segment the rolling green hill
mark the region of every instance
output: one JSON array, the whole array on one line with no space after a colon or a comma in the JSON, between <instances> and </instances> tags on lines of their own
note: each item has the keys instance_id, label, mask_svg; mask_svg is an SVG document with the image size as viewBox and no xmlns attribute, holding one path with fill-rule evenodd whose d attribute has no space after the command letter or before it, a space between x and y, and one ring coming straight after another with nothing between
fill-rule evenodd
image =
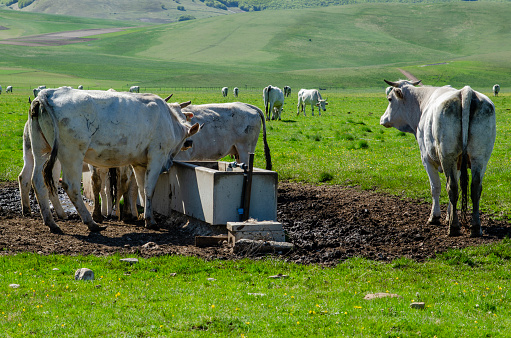
<instances>
[{"instance_id":1,"label":"rolling green hill","mask_svg":"<svg viewBox=\"0 0 511 338\"><path fill-rule=\"evenodd\" d=\"M35 47L14 45L0 45L0 72L15 82L20 69L35 72L54 73L83 80L83 84L94 86L112 81L149 87L219 87L223 86L260 87L272 84L281 86L335 88L346 90L379 90L384 87L383 78L395 79L404 77L397 68L405 69L428 84L461 86L466 84L486 90L498 82L505 92L510 85L511 27L511 5L498 2L450 2L429 4L361 4L290 10L271 10L242 13L174 23L127 29L121 32L94 36L95 40L67 45ZM0 31L0 40L34 33L89 28L127 26L130 22L77 18L8 11L0 11L1 24L8 29ZM54 86L64 84L57 76Z\"/></svg>"}]
</instances>

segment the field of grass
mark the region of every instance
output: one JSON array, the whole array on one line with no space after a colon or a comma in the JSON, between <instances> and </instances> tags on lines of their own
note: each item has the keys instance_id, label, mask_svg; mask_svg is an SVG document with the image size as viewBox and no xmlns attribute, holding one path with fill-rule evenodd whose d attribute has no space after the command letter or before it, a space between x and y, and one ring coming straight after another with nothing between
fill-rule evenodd
<instances>
[{"instance_id":1,"label":"field of grass","mask_svg":"<svg viewBox=\"0 0 511 338\"><path fill-rule=\"evenodd\" d=\"M255 262L251 260L206 262L195 258L172 256L144 259L133 265L118 261L120 256L92 257L41 256L34 253L0 257L0 329L5 337L47 336L202 337L215 335L233 337L382 337L507 337L511 326L510 262L511 247L509 239L500 244L449 252L434 260L421 264L405 259L386 264L360 259L350 259L333 268L292 264L272 259ZM91 268L96 275L93 282L74 281L74 271L83 267ZM364 300L366 294L380 292L396 294L401 297ZM425 302L425 309L411 309L411 302ZM278 274L289 276L281 279L269 278ZM11 288L9 284L18 284L19 288Z\"/></svg>"},{"instance_id":2,"label":"field of grass","mask_svg":"<svg viewBox=\"0 0 511 338\"><path fill-rule=\"evenodd\" d=\"M307 110L307 116L297 116L295 95L287 99L284 107L283 120L267 122L267 131L274 169L279 174L279 179L324 184L354 185L366 189L374 189L406 197L419 198L430 202L429 180L421 163L417 142L411 134L404 134L393 128L387 129L379 125L380 117L386 109L387 102L383 94L346 94L335 92L324 92L323 96L328 99L328 109L319 118L317 110L314 117ZM509 167L511 142L511 116L509 108L511 101L510 94L493 98L497 112L497 140L484 178L481 209L499 216L511 217L511 196L508 188L511 183L511 171ZM15 180L23 165L22 152L22 134L29 107L26 93L3 94L0 103L0 180ZM181 102L191 100L193 104L235 101L230 93L226 99L217 91L174 91L173 100ZM238 100L264 108L261 92L241 90ZM255 166L265 168L261 139L256 149ZM156 93L163 97L171 93L170 89L161 92L155 89ZM447 194L443 189L442 202L447 203ZM446 180L442 176L443 186Z\"/></svg>"}]
</instances>

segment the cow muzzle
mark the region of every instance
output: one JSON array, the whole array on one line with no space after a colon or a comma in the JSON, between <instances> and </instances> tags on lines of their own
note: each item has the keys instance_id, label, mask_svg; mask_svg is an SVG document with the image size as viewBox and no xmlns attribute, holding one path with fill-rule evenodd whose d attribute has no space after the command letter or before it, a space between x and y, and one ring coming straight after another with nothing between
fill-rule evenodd
<instances>
[{"instance_id":1,"label":"cow muzzle","mask_svg":"<svg viewBox=\"0 0 511 338\"><path fill-rule=\"evenodd\" d=\"M193 145L193 140L189 139L187 139L184 143L181 149L181 151L184 151L191 148Z\"/></svg>"}]
</instances>

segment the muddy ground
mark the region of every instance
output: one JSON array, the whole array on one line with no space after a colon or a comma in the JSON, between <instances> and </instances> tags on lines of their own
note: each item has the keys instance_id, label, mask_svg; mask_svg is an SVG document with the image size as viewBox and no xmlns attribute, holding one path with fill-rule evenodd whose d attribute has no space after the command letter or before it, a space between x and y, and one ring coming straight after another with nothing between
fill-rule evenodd
<instances>
[{"instance_id":1,"label":"muddy ground","mask_svg":"<svg viewBox=\"0 0 511 338\"><path fill-rule=\"evenodd\" d=\"M480 245L495 242L511 234L511 224L506 221L496 220L490 215L482 214L484 236L480 238L469 238L467 228L460 237L447 237L447 225L435 226L426 224L430 209L430 203L404 199L361 189L326 185L316 186L285 182L279 182L278 197L278 221L282 223L289 241L295 245L295 251L277 256L285 260L304 264L317 263L329 266L351 257L361 256L380 261L389 261L402 257L423 261L449 249ZM65 234L52 234L43 224L39 212L33 212L33 217L22 217L17 185L13 182L2 182L0 186L0 254L31 252L43 254L87 255L134 254L144 257L173 254L178 255L191 255L208 259L236 259L245 255L232 253L232 248L225 243L217 247L199 248L194 245L196 234L204 235L205 229L202 223L178 215L168 218L156 215L161 227L158 231L145 229L141 220L130 223L109 220L104 222L109 227L101 233L91 233L75 214L66 221L57 221ZM37 210L36 201L32 201L33 210Z\"/></svg>"}]
</instances>

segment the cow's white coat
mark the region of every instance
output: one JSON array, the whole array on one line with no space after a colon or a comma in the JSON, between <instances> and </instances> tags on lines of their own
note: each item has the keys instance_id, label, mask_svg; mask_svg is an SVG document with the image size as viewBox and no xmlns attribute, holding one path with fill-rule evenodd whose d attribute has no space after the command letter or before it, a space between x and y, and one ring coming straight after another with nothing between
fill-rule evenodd
<instances>
[{"instance_id":1,"label":"cow's white coat","mask_svg":"<svg viewBox=\"0 0 511 338\"><path fill-rule=\"evenodd\" d=\"M322 99L320 92L316 89L301 89L298 93L297 115L299 115L300 111L303 111L304 116L306 116L305 107L310 104L311 108L313 117L314 115L314 107L317 106L318 108L319 114L321 117L321 110L326 111L326 106L328 103L327 101Z\"/></svg>"},{"instance_id":2,"label":"cow's white coat","mask_svg":"<svg viewBox=\"0 0 511 338\"><path fill-rule=\"evenodd\" d=\"M281 114L284 103L284 95L281 89L277 87L269 85L269 86L265 87L263 91L263 99L265 108L266 120L270 121L270 114L272 120L281 120Z\"/></svg>"},{"instance_id":3,"label":"cow's white coat","mask_svg":"<svg viewBox=\"0 0 511 338\"><path fill-rule=\"evenodd\" d=\"M465 162L471 169L471 197L473 206L471 228L471 236L478 236L482 235L479 214L479 204L483 177L496 139L496 122L494 105L488 97L466 86L460 91L449 86L439 87L415 87L405 80L396 83L386 82L394 87L387 96L389 104L379 123L386 127L394 127L401 131L414 134L419 145L422 162L429 176L433 203L429 222L435 224L440 221L440 207L439 200L441 184L438 172L444 172L447 179L447 188L450 202L447 215L450 235L460 235L460 228L456 209L458 197L458 173L461 168L461 179L462 195L466 195L467 183L463 183L463 174L466 170ZM466 153L466 161L462 161Z\"/></svg>"},{"instance_id":4,"label":"cow's white coat","mask_svg":"<svg viewBox=\"0 0 511 338\"><path fill-rule=\"evenodd\" d=\"M62 166L62 184L80 216L91 231L103 230L93 220L81 199L80 186L82 167L84 161L97 167L106 168L132 165L138 185L145 193L145 208L144 215L147 227L153 227L155 223L152 213L152 198L157 179L162 171L168 170L174 157L179 151L187 138L199 131L199 125L190 126L186 123L178 105L168 105L160 98L151 94L137 94L118 92L80 90L65 87L56 89L48 89L41 91L31 105L30 118L30 138L35 162L32 181L45 223L53 231L60 231L53 218L49 209L48 192L45 182L49 182L54 161L58 158ZM51 156L43 179L43 166L51 150Z\"/></svg>"}]
</instances>

